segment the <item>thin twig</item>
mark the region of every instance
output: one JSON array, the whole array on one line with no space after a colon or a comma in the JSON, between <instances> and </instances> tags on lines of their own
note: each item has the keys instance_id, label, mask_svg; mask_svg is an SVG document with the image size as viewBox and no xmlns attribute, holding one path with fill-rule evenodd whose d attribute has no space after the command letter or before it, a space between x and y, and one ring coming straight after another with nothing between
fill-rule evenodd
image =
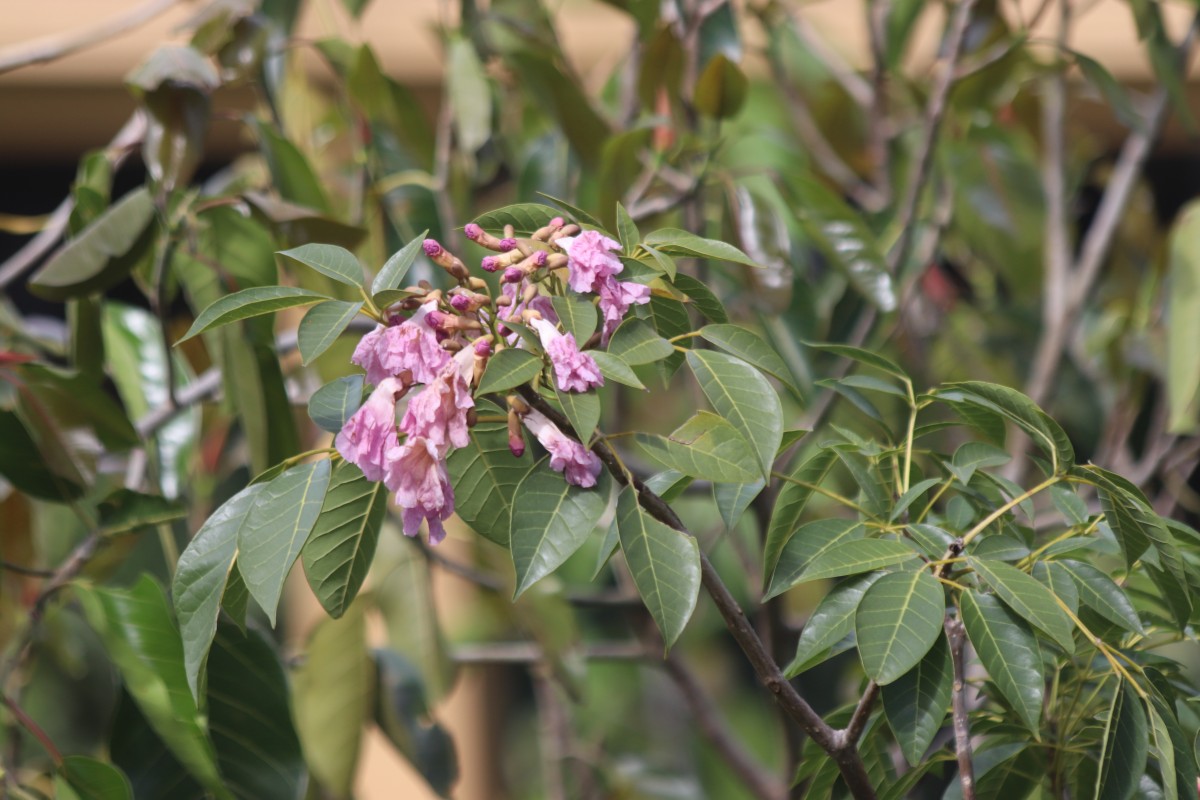
<instances>
[{"instance_id":1,"label":"thin twig","mask_svg":"<svg viewBox=\"0 0 1200 800\"><path fill-rule=\"evenodd\" d=\"M849 742L856 745L863 733L874 709L875 703L879 695L880 687L875 681L869 681L861 696L859 701L846 728L846 736Z\"/></svg>"},{"instance_id":2,"label":"thin twig","mask_svg":"<svg viewBox=\"0 0 1200 800\"><path fill-rule=\"evenodd\" d=\"M546 657L544 650L534 642L495 642L483 644L466 644L455 647L450 657L456 664L465 665L509 664L534 664L544 661ZM589 642L581 646L583 657L588 660L621 661L639 661L647 659L644 647L639 642Z\"/></svg>"},{"instance_id":3,"label":"thin twig","mask_svg":"<svg viewBox=\"0 0 1200 800\"><path fill-rule=\"evenodd\" d=\"M0 51L0 74L35 64L49 62L86 48L101 44L143 24L178 4L178 0L151 0L88 28L42 38Z\"/></svg>"},{"instance_id":4,"label":"thin twig","mask_svg":"<svg viewBox=\"0 0 1200 800\"><path fill-rule=\"evenodd\" d=\"M0 560L0 568L16 574L29 577L46 578L54 576L54 570L34 568L17 564L11 562Z\"/></svg>"},{"instance_id":5,"label":"thin twig","mask_svg":"<svg viewBox=\"0 0 1200 800\"><path fill-rule=\"evenodd\" d=\"M437 120L435 142L433 180L432 190L441 224L441 236L446 247L452 252L456 252L458 245L458 234L456 230L456 216L449 187L450 170L453 153L453 108L449 92L445 92Z\"/></svg>"},{"instance_id":6,"label":"thin twig","mask_svg":"<svg viewBox=\"0 0 1200 800\"><path fill-rule=\"evenodd\" d=\"M11 697L5 694L2 698L3 704L22 727L32 735L42 746L56 766L61 765L63 761L62 753L56 746L42 727L35 722Z\"/></svg>"},{"instance_id":7,"label":"thin twig","mask_svg":"<svg viewBox=\"0 0 1200 800\"><path fill-rule=\"evenodd\" d=\"M953 673L952 715L956 754L963 800L975 800L975 786L968 716L968 709L965 697L965 678L964 661L965 631L961 621L956 618L947 617L944 626L951 650Z\"/></svg>"},{"instance_id":8,"label":"thin twig","mask_svg":"<svg viewBox=\"0 0 1200 800\"><path fill-rule=\"evenodd\" d=\"M893 189L891 183L891 147L892 133L888 116L888 103L887 22L892 10L890 0L872 0L867 6L867 23L872 60L871 83L871 102L868 119L868 149L873 165L875 187L885 200L890 201Z\"/></svg>"}]
</instances>

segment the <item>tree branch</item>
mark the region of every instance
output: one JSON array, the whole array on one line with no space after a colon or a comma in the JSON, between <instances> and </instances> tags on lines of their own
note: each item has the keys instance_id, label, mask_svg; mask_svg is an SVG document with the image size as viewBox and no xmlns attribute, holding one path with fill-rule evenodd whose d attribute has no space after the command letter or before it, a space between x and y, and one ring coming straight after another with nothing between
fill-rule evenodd
<instances>
[{"instance_id":1,"label":"tree branch","mask_svg":"<svg viewBox=\"0 0 1200 800\"><path fill-rule=\"evenodd\" d=\"M952 699L952 711L956 750L963 800L975 800L975 786L967 706L965 696L964 650L965 642L965 632L961 621L956 618L947 617L944 624L951 651L954 681Z\"/></svg>"},{"instance_id":2,"label":"tree branch","mask_svg":"<svg viewBox=\"0 0 1200 800\"><path fill-rule=\"evenodd\" d=\"M880 691L879 685L873 681L869 681L859 701L845 730L846 739L851 745L856 745L863 733L873 710Z\"/></svg>"}]
</instances>

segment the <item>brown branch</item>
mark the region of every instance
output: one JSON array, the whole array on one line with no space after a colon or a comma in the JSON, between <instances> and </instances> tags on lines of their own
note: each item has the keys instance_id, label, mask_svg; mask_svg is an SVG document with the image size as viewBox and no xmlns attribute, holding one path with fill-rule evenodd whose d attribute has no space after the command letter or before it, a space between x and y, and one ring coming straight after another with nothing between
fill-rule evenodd
<instances>
[{"instance_id":1,"label":"brown branch","mask_svg":"<svg viewBox=\"0 0 1200 800\"><path fill-rule=\"evenodd\" d=\"M41 578L48 578L54 576L54 571L47 569L39 569L21 565L6 561L0 560L0 568L22 576Z\"/></svg>"},{"instance_id":2,"label":"brown branch","mask_svg":"<svg viewBox=\"0 0 1200 800\"><path fill-rule=\"evenodd\" d=\"M455 647L450 655L455 664L466 665L536 664L546 660L546 654L538 644L527 642L495 642L483 644L466 644ZM639 642L622 642L618 641L581 644L582 656L588 660L621 661L639 661L647 659L645 649Z\"/></svg>"},{"instance_id":3,"label":"brown branch","mask_svg":"<svg viewBox=\"0 0 1200 800\"><path fill-rule=\"evenodd\" d=\"M857 798L875 798L875 792L857 749L848 743L843 731L834 730L810 706L787 679L707 556L701 553L700 560L702 585L711 598L730 632L750 663L758 678L790 716L797 721L814 742L832 757L852 795ZM632 489L637 492L640 506L654 518L680 532L691 535L670 506L642 483L636 476L632 476ZM620 485L629 485L630 481L613 451L599 439L591 448ZM525 400L561 428L571 430L567 419L527 386L520 389Z\"/></svg>"},{"instance_id":4,"label":"brown branch","mask_svg":"<svg viewBox=\"0 0 1200 800\"><path fill-rule=\"evenodd\" d=\"M101 44L143 24L178 4L178 0L150 0L145 3L99 23L92 27L46 37L0 51L0 74L35 64L49 62L86 48Z\"/></svg>"},{"instance_id":5,"label":"brown branch","mask_svg":"<svg viewBox=\"0 0 1200 800\"><path fill-rule=\"evenodd\" d=\"M965 631L961 621L956 618L947 617L944 624L951 651L954 681L952 699L952 711L956 750L963 800L975 800L975 785L967 706L965 696L965 682L964 661Z\"/></svg>"},{"instance_id":6,"label":"brown branch","mask_svg":"<svg viewBox=\"0 0 1200 800\"><path fill-rule=\"evenodd\" d=\"M3 704L22 727L32 735L42 746L56 766L60 766L63 761L63 756L44 729L39 725L9 696L3 695L2 700Z\"/></svg>"},{"instance_id":7,"label":"brown branch","mask_svg":"<svg viewBox=\"0 0 1200 800\"><path fill-rule=\"evenodd\" d=\"M845 730L846 739L852 744L856 745L863 733L873 710L880 691L879 685L873 681L869 681L859 701Z\"/></svg>"},{"instance_id":8,"label":"brown branch","mask_svg":"<svg viewBox=\"0 0 1200 800\"><path fill-rule=\"evenodd\" d=\"M888 116L888 98L887 22L891 12L890 0L873 0L867 4L867 24L872 61L871 84L871 102L868 118L868 149L873 165L875 187L884 199L890 201L893 190L891 178L891 148L892 136Z\"/></svg>"}]
</instances>

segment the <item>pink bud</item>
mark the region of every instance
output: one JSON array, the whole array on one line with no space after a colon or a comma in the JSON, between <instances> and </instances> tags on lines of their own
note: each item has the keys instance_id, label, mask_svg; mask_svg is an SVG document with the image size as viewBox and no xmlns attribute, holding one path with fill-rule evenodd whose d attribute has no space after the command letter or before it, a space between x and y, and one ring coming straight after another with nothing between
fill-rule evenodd
<instances>
[{"instance_id":1,"label":"pink bud","mask_svg":"<svg viewBox=\"0 0 1200 800\"><path fill-rule=\"evenodd\" d=\"M505 238L500 240L499 246L501 252L508 252L516 249L517 243L515 238Z\"/></svg>"},{"instance_id":2,"label":"pink bud","mask_svg":"<svg viewBox=\"0 0 1200 800\"><path fill-rule=\"evenodd\" d=\"M443 252L443 248L437 240L433 239L425 239L423 243L423 248L426 255L431 258L435 258Z\"/></svg>"},{"instance_id":3,"label":"pink bud","mask_svg":"<svg viewBox=\"0 0 1200 800\"><path fill-rule=\"evenodd\" d=\"M446 315L442 312L436 310L432 310L426 315L425 320L430 326L436 330L442 331Z\"/></svg>"},{"instance_id":4,"label":"pink bud","mask_svg":"<svg viewBox=\"0 0 1200 800\"><path fill-rule=\"evenodd\" d=\"M469 298L461 294L457 294L451 297L450 303L453 308L461 312L469 309L471 304Z\"/></svg>"},{"instance_id":5,"label":"pink bud","mask_svg":"<svg viewBox=\"0 0 1200 800\"><path fill-rule=\"evenodd\" d=\"M545 266L548 256L547 251L537 251L534 255L534 263L538 268Z\"/></svg>"},{"instance_id":6,"label":"pink bud","mask_svg":"<svg viewBox=\"0 0 1200 800\"><path fill-rule=\"evenodd\" d=\"M483 233L483 229L475 223L468 223L464 228L464 234L468 239L473 241L479 238Z\"/></svg>"},{"instance_id":7,"label":"pink bud","mask_svg":"<svg viewBox=\"0 0 1200 800\"><path fill-rule=\"evenodd\" d=\"M491 272L495 272L498 268L497 259L493 256L487 256L482 259L481 263L481 267L484 271Z\"/></svg>"},{"instance_id":8,"label":"pink bud","mask_svg":"<svg viewBox=\"0 0 1200 800\"><path fill-rule=\"evenodd\" d=\"M516 267L508 267L503 274L503 280L507 283L518 283L523 279L524 275L523 271Z\"/></svg>"},{"instance_id":9,"label":"pink bud","mask_svg":"<svg viewBox=\"0 0 1200 800\"><path fill-rule=\"evenodd\" d=\"M549 223L549 226L554 227L561 227L565 224L565 220L560 216L552 218Z\"/></svg>"},{"instance_id":10,"label":"pink bud","mask_svg":"<svg viewBox=\"0 0 1200 800\"><path fill-rule=\"evenodd\" d=\"M490 342L485 339L479 339L474 344L474 351L477 356L482 357L488 357L492 352L492 346Z\"/></svg>"},{"instance_id":11,"label":"pink bud","mask_svg":"<svg viewBox=\"0 0 1200 800\"><path fill-rule=\"evenodd\" d=\"M524 454L526 446L523 436L518 433L515 436L510 434L508 445L510 450L514 457L520 458Z\"/></svg>"}]
</instances>

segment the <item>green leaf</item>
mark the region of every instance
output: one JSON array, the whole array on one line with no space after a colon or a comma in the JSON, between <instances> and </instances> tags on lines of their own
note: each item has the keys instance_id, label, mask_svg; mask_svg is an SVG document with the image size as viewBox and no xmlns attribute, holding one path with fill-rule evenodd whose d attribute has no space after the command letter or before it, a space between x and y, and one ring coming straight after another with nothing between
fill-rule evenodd
<instances>
[{"instance_id":1,"label":"green leaf","mask_svg":"<svg viewBox=\"0 0 1200 800\"><path fill-rule=\"evenodd\" d=\"M744 437L729 421L710 412L700 411L667 437L638 433L635 438L648 455L662 465L698 479L719 482L743 483L756 480L761 475L754 468L756 454Z\"/></svg>"},{"instance_id":2,"label":"green leaf","mask_svg":"<svg viewBox=\"0 0 1200 800\"><path fill-rule=\"evenodd\" d=\"M257 127L263 156L271 176L272 183L284 200L327 214L329 210L329 203L321 184L310 163L300 149L265 120L259 120Z\"/></svg>"},{"instance_id":3,"label":"green leaf","mask_svg":"<svg viewBox=\"0 0 1200 800\"><path fill-rule=\"evenodd\" d=\"M513 499L516 488L534 462L529 450L520 458L514 458L508 447L507 427L505 422L480 422L470 430L470 445L455 450L448 456L447 465L455 492L455 510L459 517L485 538L503 546L508 546ZM487 401L477 402L477 410L480 414L503 415L502 409Z\"/></svg>"},{"instance_id":4,"label":"green leaf","mask_svg":"<svg viewBox=\"0 0 1200 800\"><path fill-rule=\"evenodd\" d=\"M1159 764L1164 800L1178 800L1179 788L1176 778L1175 755L1173 741L1164 719L1159 713L1153 702L1147 702L1146 709L1150 734L1150 748ZM1191 797L1189 790L1187 796Z\"/></svg>"},{"instance_id":5,"label":"green leaf","mask_svg":"<svg viewBox=\"0 0 1200 800\"><path fill-rule=\"evenodd\" d=\"M715 119L723 119L735 116L745 103L748 90L748 81L745 75L737 65L723 54L718 54L707 62L696 83L694 101L695 107L700 113Z\"/></svg>"},{"instance_id":6,"label":"green leaf","mask_svg":"<svg viewBox=\"0 0 1200 800\"><path fill-rule=\"evenodd\" d=\"M137 531L148 526L163 524L186 516L187 510L181 503L158 495L153 495L122 488L110 493L97 505L101 533L106 536L110 536Z\"/></svg>"},{"instance_id":7,"label":"green leaf","mask_svg":"<svg viewBox=\"0 0 1200 800\"><path fill-rule=\"evenodd\" d=\"M743 513L760 493L766 484L762 478L751 482L741 483L725 483L719 482L713 485L714 499L726 527L729 531L735 528Z\"/></svg>"},{"instance_id":8,"label":"green leaf","mask_svg":"<svg viewBox=\"0 0 1200 800\"><path fill-rule=\"evenodd\" d=\"M738 264L756 268L761 266L736 247L722 241L703 238L683 230L671 228L666 228L652 232L644 238L644 244L649 245L666 254L688 256Z\"/></svg>"},{"instance_id":9,"label":"green leaf","mask_svg":"<svg viewBox=\"0 0 1200 800\"><path fill-rule=\"evenodd\" d=\"M971 643L984 667L999 691L1016 710L1022 721L1035 735L1039 732L1044 692L1044 680L1041 651L1036 639L1026 623L1010 611L994 596L969 590L962 591L960 597L962 620Z\"/></svg>"},{"instance_id":10,"label":"green leaf","mask_svg":"<svg viewBox=\"0 0 1200 800\"><path fill-rule=\"evenodd\" d=\"M541 359L526 350L511 348L505 348L490 357L476 392L480 395L505 391L526 383L538 375L541 371L543 363Z\"/></svg>"},{"instance_id":11,"label":"green leaf","mask_svg":"<svg viewBox=\"0 0 1200 800\"><path fill-rule=\"evenodd\" d=\"M784 361L765 340L753 332L739 326L723 324L706 325L700 332L702 337L729 353L755 366L774 377L799 397L799 392Z\"/></svg>"},{"instance_id":12,"label":"green leaf","mask_svg":"<svg viewBox=\"0 0 1200 800\"><path fill-rule=\"evenodd\" d=\"M457 145L464 153L473 154L489 140L492 126L492 93L484 67L471 41L458 35L452 35L447 44L445 73L447 85L447 91Z\"/></svg>"},{"instance_id":13,"label":"green leaf","mask_svg":"<svg viewBox=\"0 0 1200 800\"><path fill-rule=\"evenodd\" d=\"M783 433L782 407L778 396L767 380L756 370L741 360L725 354L709 351L688 351L686 358L703 392L718 413L732 423L757 450L763 475L769 477Z\"/></svg>"},{"instance_id":14,"label":"green leaf","mask_svg":"<svg viewBox=\"0 0 1200 800\"><path fill-rule=\"evenodd\" d=\"M1169 245L1166 338L1166 377L1168 404L1170 412L1169 431L1180 434L1194 432L1200 419L1200 351L1194 345L1200 339L1200 204L1193 202L1186 207L1174 224Z\"/></svg>"},{"instance_id":15,"label":"green leaf","mask_svg":"<svg viewBox=\"0 0 1200 800\"><path fill-rule=\"evenodd\" d=\"M202 694L204 667L217 626L221 603L237 553L238 535L265 484L255 484L247 487L227 501L207 519L179 557L172 583L172 595L180 628L187 682L194 697L199 698Z\"/></svg>"},{"instance_id":16,"label":"green leaf","mask_svg":"<svg viewBox=\"0 0 1200 800\"><path fill-rule=\"evenodd\" d=\"M610 339L607 351L610 355L620 358L625 364L634 366L652 363L671 356L675 351L671 343L657 334L651 326L641 319L630 317L620 324Z\"/></svg>"},{"instance_id":17,"label":"green leaf","mask_svg":"<svg viewBox=\"0 0 1200 800\"><path fill-rule=\"evenodd\" d=\"M782 551L797 529L806 506L814 493L810 486L819 486L837 459L836 454L830 450L819 450L810 458L794 467L787 477L791 479L783 483L776 500L768 528L764 550L764 569L763 586L767 586L779 560Z\"/></svg>"},{"instance_id":18,"label":"green leaf","mask_svg":"<svg viewBox=\"0 0 1200 800\"><path fill-rule=\"evenodd\" d=\"M350 797L358 761L363 729L373 705L374 669L367 647L363 603L353 603L341 619L327 619L320 622L308 642L305 661L295 675L293 700L297 730L312 776L323 789L338 797Z\"/></svg>"},{"instance_id":19,"label":"green leaf","mask_svg":"<svg viewBox=\"0 0 1200 800\"><path fill-rule=\"evenodd\" d=\"M881 252L875 237L858 213L853 210L835 193L815 179L803 179L794 182L792 187L798 198L800 221L808 235L825 256L845 275L860 294L883 312L890 312L896 308L897 296L890 269Z\"/></svg>"},{"instance_id":20,"label":"green leaf","mask_svg":"<svg viewBox=\"0 0 1200 800\"><path fill-rule=\"evenodd\" d=\"M1099 90L1122 124L1134 130L1140 130L1144 124L1141 116L1135 109L1128 94L1122 86L1106 68L1097 61L1077 51L1069 51L1085 80Z\"/></svg>"},{"instance_id":21,"label":"green leaf","mask_svg":"<svg viewBox=\"0 0 1200 800\"><path fill-rule=\"evenodd\" d=\"M144 575L130 590L106 589L76 585L75 590L89 624L101 637L107 653L121 673L125 685L150 725L178 760L211 791L223 798L229 796L216 766L215 753L188 685L181 639L172 619L168 602L162 590L150 576Z\"/></svg>"},{"instance_id":22,"label":"green leaf","mask_svg":"<svg viewBox=\"0 0 1200 800\"><path fill-rule=\"evenodd\" d=\"M1143 626L1135 608L1123 589L1104 573L1089 564L1066 559L1054 562L1069 575L1075 582L1079 598L1082 603L1111 622L1133 633L1144 634Z\"/></svg>"},{"instance_id":23,"label":"green leaf","mask_svg":"<svg viewBox=\"0 0 1200 800\"><path fill-rule=\"evenodd\" d=\"M320 513L301 551L305 574L314 594L328 614L335 619L342 616L359 591L371 565L387 505L388 490L383 484L367 480L357 466L344 461L332 470Z\"/></svg>"},{"instance_id":24,"label":"green leaf","mask_svg":"<svg viewBox=\"0 0 1200 800\"><path fill-rule=\"evenodd\" d=\"M302 364L307 365L327 350L344 331L362 308L363 302L349 302L331 300L318 303L308 310L298 326L298 345L302 358Z\"/></svg>"},{"instance_id":25,"label":"green leaf","mask_svg":"<svg viewBox=\"0 0 1200 800\"><path fill-rule=\"evenodd\" d=\"M700 552L695 539L652 518L641 509L634 492L628 489L620 493L617 509L617 520L619 539L637 589L662 634L665 646L669 649L682 632L695 608L701 583Z\"/></svg>"},{"instance_id":26,"label":"green leaf","mask_svg":"<svg viewBox=\"0 0 1200 800\"><path fill-rule=\"evenodd\" d=\"M806 621L799 639L795 656L785 669L785 676L791 678L813 666L814 659L853 633L856 613L863 596L870 587L884 575L880 571L846 579L833 588L820 602Z\"/></svg>"},{"instance_id":27,"label":"green leaf","mask_svg":"<svg viewBox=\"0 0 1200 800\"><path fill-rule=\"evenodd\" d=\"M473 221L484 230L497 235L502 235L504 227L511 224L517 236L530 236L539 229L548 225L551 220L561 215L557 209L543 204L529 203L520 203L493 210L478 217Z\"/></svg>"},{"instance_id":28,"label":"green leaf","mask_svg":"<svg viewBox=\"0 0 1200 800\"><path fill-rule=\"evenodd\" d=\"M895 376L906 382L910 381L909 376L896 362L887 357L875 352L848 345L828 343L805 342L806 346L866 365Z\"/></svg>"},{"instance_id":29,"label":"green leaf","mask_svg":"<svg viewBox=\"0 0 1200 800\"><path fill-rule=\"evenodd\" d=\"M133 800L132 788L128 779L118 767L88 757L77 755L67 755L63 759L58 772L69 784L81 800Z\"/></svg>"},{"instance_id":30,"label":"green leaf","mask_svg":"<svg viewBox=\"0 0 1200 800\"><path fill-rule=\"evenodd\" d=\"M942 630L945 612L944 593L940 583L923 567L913 571L887 574L874 583L865 593L855 614L855 628L860 657L867 675L882 686L892 682L913 668L931 648ZM842 545L861 544L874 540L862 540Z\"/></svg>"},{"instance_id":31,"label":"green leaf","mask_svg":"<svg viewBox=\"0 0 1200 800\"><path fill-rule=\"evenodd\" d=\"M618 237L622 245L623 253L632 254L641 241L641 234L636 224L626 209L621 203L617 203L615 215L617 226Z\"/></svg>"},{"instance_id":32,"label":"green leaf","mask_svg":"<svg viewBox=\"0 0 1200 800\"><path fill-rule=\"evenodd\" d=\"M449 797L450 791L458 776L458 767L454 744L447 732L430 717L421 680L415 668L402 655L390 650L375 649L373 653L378 676L375 721L397 749L441 797Z\"/></svg>"},{"instance_id":33,"label":"green leaf","mask_svg":"<svg viewBox=\"0 0 1200 800\"><path fill-rule=\"evenodd\" d=\"M1074 653L1073 624L1056 602L1054 596L1047 588L1030 576L1018 569L1002 562L971 558L967 562L993 590L1004 603L1021 617L1048 635L1069 653Z\"/></svg>"},{"instance_id":34,"label":"green leaf","mask_svg":"<svg viewBox=\"0 0 1200 800\"><path fill-rule=\"evenodd\" d=\"M308 409L309 416L317 426L328 432L337 434L362 403L364 377L361 373L334 380L318 389L309 400Z\"/></svg>"},{"instance_id":35,"label":"green leaf","mask_svg":"<svg viewBox=\"0 0 1200 800\"><path fill-rule=\"evenodd\" d=\"M916 500L926 493L929 489L942 483L941 478L928 478L913 485L898 499L892 509L888 519L893 522L900 518Z\"/></svg>"},{"instance_id":36,"label":"green leaf","mask_svg":"<svg viewBox=\"0 0 1200 800\"><path fill-rule=\"evenodd\" d=\"M428 234L428 228L416 236L407 244L388 259L373 280L371 287L373 298L386 291L398 290L402 281L419 255L423 250L423 242Z\"/></svg>"},{"instance_id":37,"label":"green leaf","mask_svg":"<svg viewBox=\"0 0 1200 800\"><path fill-rule=\"evenodd\" d=\"M728 314L721 302L708 286L688 274L678 273L671 279L675 288L685 293L690 303L710 322L720 324L728 322Z\"/></svg>"},{"instance_id":38,"label":"green leaf","mask_svg":"<svg viewBox=\"0 0 1200 800\"><path fill-rule=\"evenodd\" d=\"M316 292L296 287L272 286L246 289L223 297L206 308L197 318L187 333L176 344L182 343L207 330L225 325L240 320L270 313L283 309L313 304L330 298Z\"/></svg>"},{"instance_id":39,"label":"green leaf","mask_svg":"<svg viewBox=\"0 0 1200 800\"><path fill-rule=\"evenodd\" d=\"M336 281L355 288L363 287L364 282L364 273L362 265L352 253L342 247L334 245L309 243L287 251L279 251L278 254L304 265Z\"/></svg>"},{"instance_id":40,"label":"green leaf","mask_svg":"<svg viewBox=\"0 0 1200 800\"><path fill-rule=\"evenodd\" d=\"M1070 469L1074 465L1075 455L1069 438L1060 426L1025 395L1013 389L1001 385L976 381L945 384L938 392L939 397L966 402L1001 415L1025 431L1038 446L1053 462L1053 473L1058 474Z\"/></svg>"},{"instance_id":41,"label":"green leaf","mask_svg":"<svg viewBox=\"0 0 1200 800\"><path fill-rule=\"evenodd\" d=\"M595 389L584 392L566 392L556 388L556 396L567 417L583 442L587 443L591 438L600 420L601 410L599 397Z\"/></svg>"},{"instance_id":42,"label":"green leaf","mask_svg":"<svg viewBox=\"0 0 1200 800\"><path fill-rule=\"evenodd\" d=\"M1035 579L1047 586L1067 607L1071 612L1077 614L1080 600L1077 584L1068 571L1060 562L1040 560L1034 563L1031 573Z\"/></svg>"},{"instance_id":43,"label":"green leaf","mask_svg":"<svg viewBox=\"0 0 1200 800\"><path fill-rule=\"evenodd\" d=\"M61 300L103 291L125 279L138 261L142 250L149 248L153 231L154 205L148 189L141 187L123 197L75 237L71 239L30 277L28 287L33 293L50 300Z\"/></svg>"},{"instance_id":44,"label":"green leaf","mask_svg":"<svg viewBox=\"0 0 1200 800\"><path fill-rule=\"evenodd\" d=\"M784 546L764 599L770 599L793 587L801 580L801 576L811 563L839 544L865 537L865 528L858 521L846 519L821 519L802 525Z\"/></svg>"},{"instance_id":45,"label":"green leaf","mask_svg":"<svg viewBox=\"0 0 1200 800\"><path fill-rule=\"evenodd\" d=\"M905 543L891 539L850 539L837 542L811 560L803 571L793 579L793 584L814 580L852 575L902 563L917 557L917 553ZM785 564L781 555L780 568ZM804 530L804 525L797 533Z\"/></svg>"},{"instance_id":46,"label":"green leaf","mask_svg":"<svg viewBox=\"0 0 1200 800\"><path fill-rule=\"evenodd\" d=\"M889 724L893 731L902 753L910 766L917 766L941 727L951 701L954 680L950 649L945 636L937 636L932 647L916 666L881 690L883 708Z\"/></svg>"},{"instance_id":47,"label":"green leaf","mask_svg":"<svg viewBox=\"0 0 1200 800\"><path fill-rule=\"evenodd\" d=\"M445 697L453 686L455 673L443 632L439 623L431 584L430 563L414 540L402 539L394 549L395 555L380 566L378 580L373 579L371 598L385 620L389 646L418 668L431 701L435 702Z\"/></svg>"},{"instance_id":48,"label":"green leaf","mask_svg":"<svg viewBox=\"0 0 1200 800\"><path fill-rule=\"evenodd\" d=\"M547 460L543 460L528 473L517 488L515 496L520 498L520 505L514 506L511 528L510 548L516 574L515 599L537 581L553 572L581 547L598 523L608 506L611 482L606 472L602 472L597 485L587 490L567 483L562 474L549 468Z\"/></svg>"},{"instance_id":49,"label":"green leaf","mask_svg":"<svg viewBox=\"0 0 1200 800\"><path fill-rule=\"evenodd\" d=\"M907 399L907 393L903 388L889 381L871 375L853 374L831 382L856 389L879 392Z\"/></svg>"},{"instance_id":50,"label":"green leaf","mask_svg":"<svg viewBox=\"0 0 1200 800\"><path fill-rule=\"evenodd\" d=\"M522 83L532 96L539 98L539 105L553 114L559 130L579 156L585 168L595 173L611 133L609 124L593 107L588 95L572 76L543 50L526 47L509 55L505 60L506 65L514 67Z\"/></svg>"},{"instance_id":51,"label":"green leaf","mask_svg":"<svg viewBox=\"0 0 1200 800\"><path fill-rule=\"evenodd\" d=\"M606 380L611 380L638 389L645 389L645 386L632 369L621 359L606 352L592 349L589 353L596 362Z\"/></svg>"},{"instance_id":52,"label":"green leaf","mask_svg":"<svg viewBox=\"0 0 1200 800\"><path fill-rule=\"evenodd\" d=\"M607 235L603 225L600 221L586 211L560 198L553 196L542 191L538 191L537 194L546 199L566 212L569 218L582 225L592 227Z\"/></svg>"},{"instance_id":53,"label":"green leaf","mask_svg":"<svg viewBox=\"0 0 1200 800\"><path fill-rule=\"evenodd\" d=\"M952 471L956 478L964 485L968 485L976 470L983 468L1002 466L1010 461L1011 457L1005 450L983 442L967 442L960 446L955 452L952 458Z\"/></svg>"},{"instance_id":54,"label":"green leaf","mask_svg":"<svg viewBox=\"0 0 1200 800\"><path fill-rule=\"evenodd\" d=\"M225 783L238 798L249 800L294 800L301 791L307 773L307 769L292 719L290 685L275 646L264 633L252 629L243 636L231 625L222 625L218 630L209 660L208 709L209 726Z\"/></svg>"},{"instance_id":55,"label":"green leaf","mask_svg":"<svg viewBox=\"0 0 1200 800\"><path fill-rule=\"evenodd\" d=\"M596 308L589 299L574 292L552 298L552 304L566 332L571 333L580 347L584 345L596 329L598 320Z\"/></svg>"},{"instance_id":56,"label":"green leaf","mask_svg":"<svg viewBox=\"0 0 1200 800\"><path fill-rule=\"evenodd\" d=\"M239 570L251 595L258 603L274 627L279 600L285 580L314 526L320 513L330 477L330 463L327 458L293 468L263 486L238 534L238 560Z\"/></svg>"},{"instance_id":57,"label":"green leaf","mask_svg":"<svg viewBox=\"0 0 1200 800\"><path fill-rule=\"evenodd\" d=\"M1125 680L1119 680L1105 723L1099 762L1099 771L1094 796L1095 800L1128 800L1134 793L1145 770L1148 754L1148 742L1149 732L1146 718L1141 702L1131 686Z\"/></svg>"}]
</instances>

